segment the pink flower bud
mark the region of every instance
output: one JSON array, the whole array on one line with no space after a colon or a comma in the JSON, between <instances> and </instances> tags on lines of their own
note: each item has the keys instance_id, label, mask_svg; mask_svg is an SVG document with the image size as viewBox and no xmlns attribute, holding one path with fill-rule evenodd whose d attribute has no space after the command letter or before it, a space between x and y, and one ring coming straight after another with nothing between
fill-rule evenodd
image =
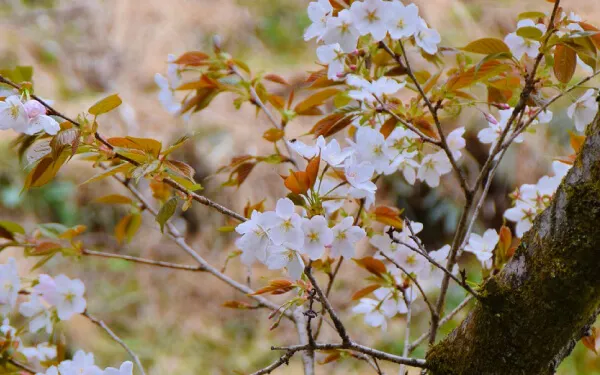
<instances>
[{"instance_id":1,"label":"pink flower bud","mask_svg":"<svg viewBox=\"0 0 600 375\"><path fill-rule=\"evenodd\" d=\"M492 124L497 125L498 125L498 122L495 117L488 113L484 113L484 115L487 121Z\"/></svg>"},{"instance_id":2,"label":"pink flower bud","mask_svg":"<svg viewBox=\"0 0 600 375\"><path fill-rule=\"evenodd\" d=\"M41 103L36 100L28 100L25 104L24 102L24 107L29 118L34 118L46 114L46 109Z\"/></svg>"},{"instance_id":3,"label":"pink flower bud","mask_svg":"<svg viewBox=\"0 0 600 375\"><path fill-rule=\"evenodd\" d=\"M357 67L355 64L353 64L349 66L350 70L352 71L356 71Z\"/></svg>"},{"instance_id":4,"label":"pink flower bud","mask_svg":"<svg viewBox=\"0 0 600 375\"><path fill-rule=\"evenodd\" d=\"M506 110L511 108L508 104L504 103L492 103L490 104L497 108L501 110Z\"/></svg>"}]
</instances>

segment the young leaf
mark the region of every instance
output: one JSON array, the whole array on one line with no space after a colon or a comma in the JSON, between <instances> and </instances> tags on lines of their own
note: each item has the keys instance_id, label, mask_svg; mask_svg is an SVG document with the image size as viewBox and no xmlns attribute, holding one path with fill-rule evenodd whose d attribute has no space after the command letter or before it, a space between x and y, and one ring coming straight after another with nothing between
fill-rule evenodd
<instances>
[{"instance_id":1,"label":"young leaf","mask_svg":"<svg viewBox=\"0 0 600 375\"><path fill-rule=\"evenodd\" d=\"M319 170L320 162L320 156L317 156L312 159L311 159L306 168L306 173L308 177L309 184L309 188L313 188L314 185L317 179Z\"/></svg>"},{"instance_id":2,"label":"young leaf","mask_svg":"<svg viewBox=\"0 0 600 375\"><path fill-rule=\"evenodd\" d=\"M333 88L328 88L312 95L302 101L295 106L294 111L299 114L306 114L310 110L315 107L322 105L326 100L334 96L340 92L340 90Z\"/></svg>"},{"instance_id":3,"label":"young leaf","mask_svg":"<svg viewBox=\"0 0 600 375\"><path fill-rule=\"evenodd\" d=\"M166 223L173 215L176 211L178 202L177 203L177 198L173 197L164 204L159 211L156 217L156 220L159 224L162 232L164 233L164 226Z\"/></svg>"},{"instance_id":4,"label":"young leaf","mask_svg":"<svg viewBox=\"0 0 600 375\"><path fill-rule=\"evenodd\" d=\"M138 212L133 214L129 214L122 218L115 228L115 236L118 242L121 244L126 242L130 242L133 237L139 229L141 225L141 216Z\"/></svg>"},{"instance_id":5,"label":"young leaf","mask_svg":"<svg viewBox=\"0 0 600 375\"><path fill-rule=\"evenodd\" d=\"M284 78L278 75L274 74L266 74L264 77L264 79L275 83L279 83L279 84L288 86L289 84Z\"/></svg>"},{"instance_id":6,"label":"young leaf","mask_svg":"<svg viewBox=\"0 0 600 375\"><path fill-rule=\"evenodd\" d=\"M143 151L152 155L155 157L158 157L162 148L162 143L154 139L148 138L143 138L129 137L122 138L118 137L110 138L107 141L112 145L116 147L139 150Z\"/></svg>"},{"instance_id":7,"label":"young leaf","mask_svg":"<svg viewBox=\"0 0 600 375\"><path fill-rule=\"evenodd\" d=\"M88 112L93 115L96 116L109 112L121 105L122 101L117 93L107 97L101 100L89 108Z\"/></svg>"},{"instance_id":8,"label":"young leaf","mask_svg":"<svg viewBox=\"0 0 600 375\"><path fill-rule=\"evenodd\" d=\"M555 47L554 58L555 62L554 67L554 73L556 77L560 82L564 83L568 83L572 78L575 72L577 65L577 55L576 51L565 45L560 44Z\"/></svg>"},{"instance_id":9,"label":"young leaf","mask_svg":"<svg viewBox=\"0 0 600 375\"><path fill-rule=\"evenodd\" d=\"M198 51L191 51L185 53L175 60L174 63L177 64L191 66L198 66L207 65L206 61L210 56L205 53Z\"/></svg>"},{"instance_id":10,"label":"young leaf","mask_svg":"<svg viewBox=\"0 0 600 375\"><path fill-rule=\"evenodd\" d=\"M109 195L99 198L98 197L95 201L96 203L109 204L124 204L129 205L133 204L133 202L131 198L121 195L115 194L111 194L113 195Z\"/></svg>"},{"instance_id":11,"label":"young leaf","mask_svg":"<svg viewBox=\"0 0 600 375\"><path fill-rule=\"evenodd\" d=\"M353 294L351 299L354 301L359 300L364 297L371 293L380 288L380 285L376 284L373 284L366 287L358 291Z\"/></svg>"},{"instance_id":12,"label":"young leaf","mask_svg":"<svg viewBox=\"0 0 600 375\"><path fill-rule=\"evenodd\" d=\"M276 128L271 128L264 132L263 137L266 140L270 142L276 142L280 140L284 137L285 133L283 130Z\"/></svg>"},{"instance_id":13,"label":"young leaf","mask_svg":"<svg viewBox=\"0 0 600 375\"><path fill-rule=\"evenodd\" d=\"M366 257L361 259L353 259L355 263L369 272L377 276L381 277L381 275L388 271L384 263L372 257Z\"/></svg>"},{"instance_id":14,"label":"young leaf","mask_svg":"<svg viewBox=\"0 0 600 375\"><path fill-rule=\"evenodd\" d=\"M404 223L400 216L402 211L396 208L385 206L378 206L374 212L375 216L375 220L381 223L392 226L398 229L402 229Z\"/></svg>"},{"instance_id":15,"label":"young leaf","mask_svg":"<svg viewBox=\"0 0 600 375\"><path fill-rule=\"evenodd\" d=\"M494 38L484 38L473 41L466 46L461 49L467 52L490 55L490 54L503 53L510 53L510 49L502 40Z\"/></svg>"},{"instance_id":16,"label":"young leaf","mask_svg":"<svg viewBox=\"0 0 600 375\"><path fill-rule=\"evenodd\" d=\"M82 183L82 185L101 180L101 179L114 175L118 173L128 173L134 166L130 164L126 163L124 163L109 168L106 170L89 179Z\"/></svg>"}]
</instances>

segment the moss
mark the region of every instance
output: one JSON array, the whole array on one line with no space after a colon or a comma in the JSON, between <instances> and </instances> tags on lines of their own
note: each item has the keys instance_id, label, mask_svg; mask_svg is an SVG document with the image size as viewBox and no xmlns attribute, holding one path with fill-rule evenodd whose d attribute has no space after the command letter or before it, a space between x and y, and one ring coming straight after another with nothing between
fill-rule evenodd
<instances>
[{"instance_id":1,"label":"moss","mask_svg":"<svg viewBox=\"0 0 600 375\"><path fill-rule=\"evenodd\" d=\"M600 134L596 131L586 142L577 162L561 185L550 207L537 218L531 231L527 233L512 259L502 272L487 281L481 290L482 299L458 328L443 341L431 349L426 358L434 375L526 374L531 375L553 374L556 366L571 349L573 340L578 340L580 333L600 307L600 227Z\"/></svg>"}]
</instances>

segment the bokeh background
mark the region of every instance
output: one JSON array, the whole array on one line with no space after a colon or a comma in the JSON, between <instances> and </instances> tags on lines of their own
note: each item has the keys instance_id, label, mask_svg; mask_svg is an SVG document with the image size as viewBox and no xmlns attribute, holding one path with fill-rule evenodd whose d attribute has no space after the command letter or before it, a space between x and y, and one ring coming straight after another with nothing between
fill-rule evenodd
<instances>
[{"instance_id":1,"label":"bokeh background","mask_svg":"<svg viewBox=\"0 0 600 375\"><path fill-rule=\"evenodd\" d=\"M208 196L240 212L247 201L256 202L266 197L268 206L284 192L276 168L260 166L239 190L219 187L223 179L213 173L234 155L260 152L268 147L260 136L270 125L248 105L236 110L227 96L219 97L211 106L186 122L172 117L160 107L153 78L156 72L165 72L167 53L179 54L189 50L207 50L214 35L220 35L225 50L248 63L254 71L275 72L300 86L307 70L315 69L314 43L305 43L301 36L308 22L305 10L309 0L0 0L0 66L33 65L37 94L55 101L56 106L73 117L107 94L118 92L125 104L102 120L100 131L107 136L128 135L154 137L168 143L187 133L195 136L177 157L194 166ZM136 266L119 261L85 258L78 261L56 258L44 267L51 273L62 272L85 281L90 311L110 324L141 357L150 375L251 373L277 357L269 349L272 344L294 343L293 328L285 324L272 332L266 311L235 311L220 306L227 300L244 298L207 275ZM191 261L161 234L151 217L145 216L140 232L129 245L119 246L112 236L115 224L126 213L123 209L91 203L108 192L123 192L119 186L107 180L95 185L79 185L95 173L85 162L71 161L54 182L41 189L20 193L25 175L10 145L16 134L3 131L0 135L0 219L22 222L30 229L37 223L58 222L68 225L85 224L90 230L83 238L87 246L106 251L181 262ZM507 196L518 184L533 183L548 172L553 157L571 154L568 132L573 127L563 110L571 101L560 101L551 124L540 129L523 145L512 149L496 177L478 229L500 226L509 201ZM444 45L459 46L479 37L503 35L514 30L516 15L527 10L550 10L545 0L416 0L425 19L442 33ZM381 197L404 209L409 218L426 223L422 239L433 250L448 242L460 211L460 194L448 177L444 188L432 191L421 185L410 187L395 177L380 182ZM347 263L334 289L334 304L338 306L357 340L399 354L403 347L403 318L393 320L387 333L364 325L361 317L350 316L350 295L365 285L357 268ZM217 232L218 227L229 224L222 217L203 207L196 206L176 219L176 224L187 231L188 241L215 265L222 265L233 249L232 236ZM82 318L62 327L70 351L81 348L96 353L98 363L111 366L127 358L122 349ZM470 142L465 166L472 171L484 160L488 150L475 142L477 131L485 125L483 117L473 110L450 122L447 127L466 126ZM600 361L579 343L572 356L560 367L560 374L600 374ZM563 5L576 11L592 24L600 25L600 1L566 0ZM350 360L318 366L318 373L361 374L369 370L360 361ZM243 280L247 271L234 259L226 272ZM299 119L291 127L292 137L306 132L312 124ZM295 359L278 373L301 374L299 361ZM255 288L265 284L267 272L258 267L253 281ZM414 337L428 325L424 315L416 317ZM449 308L459 303L463 295L455 289L450 296ZM20 263L24 271L36 262L25 258ZM18 253L7 249L1 258ZM387 373L397 373L396 367L386 367ZM336 337L326 330L324 338ZM363 254L373 251L364 245ZM415 355L424 356L421 348Z\"/></svg>"}]
</instances>

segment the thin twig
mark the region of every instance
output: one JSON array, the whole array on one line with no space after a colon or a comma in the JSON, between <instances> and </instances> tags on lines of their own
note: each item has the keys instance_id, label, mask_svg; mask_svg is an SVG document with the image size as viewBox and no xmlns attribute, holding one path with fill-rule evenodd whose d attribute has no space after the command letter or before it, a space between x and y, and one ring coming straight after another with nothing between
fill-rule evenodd
<instances>
[{"instance_id":1,"label":"thin twig","mask_svg":"<svg viewBox=\"0 0 600 375\"><path fill-rule=\"evenodd\" d=\"M149 265L166 268L199 272L205 270L200 266L195 266L178 264L167 262L148 259L125 255L110 253L96 251L85 249L81 250L83 255L93 256L107 258L112 258L119 259L131 262Z\"/></svg>"},{"instance_id":2,"label":"thin twig","mask_svg":"<svg viewBox=\"0 0 600 375\"><path fill-rule=\"evenodd\" d=\"M102 329L116 342L127 351L132 358L136 365L140 371L141 375L145 375L144 369L139 358L129 347L125 342L121 339L107 326L105 322L96 318L92 316L86 311L82 315L89 319L93 323Z\"/></svg>"},{"instance_id":3,"label":"thin twig","mask_svg":"<svg viewBox=\"0 0 600 375\"><path fill-rule=\"evenodd\" d=\"M405 335L405 340L403 350L403 357L408 357L409 353L408 353L410 342L410 326L412 314L412 301L407 295L406 291L403 291L404 300L407 306L406 322ZM399 375L406 375L405 364L400 364Z\"/></svg>"},{"instance_id":4,"label":"thin twig","mask_svg":"<svg viewBox=\"0 0 600 375\"><path fill-rule=\"evenodd\" d=\"M269 374L281 366L285 364L285 365L289 365L289 360L293 357L296 352L296 351L289 350L276 361L270 365L258 371L251 374L252 375L260 375Z\"/></svg>"},{"instance_id":5,"label":"thin twig","mask_svg":"<svg viewBox=\"0 0 600 375\"><path fill-rule=\"evenodd\" d=\"M33 375L38 373L36 370L18 361L13 359L9 359L8 362L14 366L29 373L29 374Z\"/></svg>"}]
</instances>

